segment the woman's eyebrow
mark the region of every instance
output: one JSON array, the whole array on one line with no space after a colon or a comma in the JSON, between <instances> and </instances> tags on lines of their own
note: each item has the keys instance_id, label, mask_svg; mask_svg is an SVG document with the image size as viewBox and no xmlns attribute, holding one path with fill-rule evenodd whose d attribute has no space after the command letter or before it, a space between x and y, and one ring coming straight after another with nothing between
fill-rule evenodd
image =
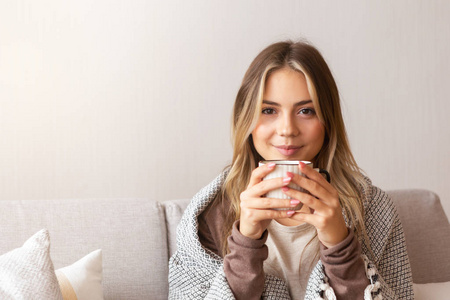
<instances>
[{"instance_id":1,"label":"woman's eyebrow","mask_svg":"<svg viewBox=\"0 0 450 300\"><path fill-rule=\"evenodd\" d=\"M298 106L306 105L307 104L312 103L312 100L301 100L303 101L296 102L294 105L295 107ZM276 106L282 106L278 103L273 101L266 100L263 100L263 104L271 105Z\"/></svg>"}]
</instances>

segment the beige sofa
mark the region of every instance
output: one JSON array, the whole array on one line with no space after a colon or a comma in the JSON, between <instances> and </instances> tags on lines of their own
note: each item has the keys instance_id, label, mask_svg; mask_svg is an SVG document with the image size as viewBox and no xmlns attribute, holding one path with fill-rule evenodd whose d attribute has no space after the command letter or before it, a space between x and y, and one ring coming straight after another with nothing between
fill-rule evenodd
<instances>
[{"instance_id":1,"label":"beige sofa","mask_svg":"<svg viewBox=\"0 0 450 300\"><path fill-rule=\"evenodd\" d=\"M70 264L92 251L99 248L103 249L103 286L105 299L168 299L168 260L176 247L176 227L189 200L158 201L150 199L61 199L59 200L0 201L0 255L22 245L26 240L40 229L46 228L50 231L51 245L51 256L56 269ZM437 195L431 192L422 190L399 190L389 192L395 202L403 224L415 283L450 282L450 226Z\"/></svg>"}]
</instances>

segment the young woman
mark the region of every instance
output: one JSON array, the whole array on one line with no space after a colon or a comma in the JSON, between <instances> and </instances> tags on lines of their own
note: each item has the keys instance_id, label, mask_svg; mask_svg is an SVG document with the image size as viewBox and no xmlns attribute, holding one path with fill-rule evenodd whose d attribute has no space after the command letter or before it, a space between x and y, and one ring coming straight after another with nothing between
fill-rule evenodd
<instances>
[{"instance_id":1,"label":"young woman","mask_svg":"<svg viewBox=\"0 0 450 300\"><path fill-rule=\"evenodd\" d=\"M330 70L318 50L306 43L286 41L270 45L255 58L245 75L234 105L232 124L234 153L231 165L211 183L200 191L192 200L185 212L177 231L177 250L169 263L169 295L173 299L413 299L411 272L401 225L392 202L386 193L371 184L370 180L362 174L351 153L341 113L338 90ZM330 183L311 167L300 162L298 167L305 177L288 172L283 178L263 180L275 167L271 162L258 167L260 160L288 160L311 161L315 167L326 169L332 178ZM291 200L266 198L266 193L280 187ZM287 187L289 183L294 183L308 191L304 193ZM303 204L302 210L292 210L299 203Z\"/></svg>"}]
</instances>

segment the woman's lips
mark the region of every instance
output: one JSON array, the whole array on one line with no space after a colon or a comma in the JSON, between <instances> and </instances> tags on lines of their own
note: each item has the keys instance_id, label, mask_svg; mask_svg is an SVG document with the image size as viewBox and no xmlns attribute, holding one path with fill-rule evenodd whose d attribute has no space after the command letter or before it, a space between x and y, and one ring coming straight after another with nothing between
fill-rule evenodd
<instances>
[{"instance_id":1,"label":"woman's lips","mask_svg":"<svg viewBox=\"0 0 450 300\"><path fill-rule=\"evenodd\" d=\"M282 155L286 156L290 156L295 154L301 147L302 146L274 146Z\"/></svg>"}]
</instances>

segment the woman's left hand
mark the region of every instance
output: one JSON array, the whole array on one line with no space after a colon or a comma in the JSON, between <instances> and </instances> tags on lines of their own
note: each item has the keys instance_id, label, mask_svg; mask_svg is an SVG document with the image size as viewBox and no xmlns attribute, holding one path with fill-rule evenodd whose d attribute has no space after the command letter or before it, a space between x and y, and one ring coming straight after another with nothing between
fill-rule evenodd
<instances>
[{"instance_id":1,"label":"woman's left hand","mask_svg":"<svg viewBox=\"0 0 450 300\"><path fill-rule=\"evenodd\" d=\"M336 245L345 239L348 234L348 230L342 214L342 209L339 200L339 195L336 189L319 173L307 165L300 163L299 166L300 170L306 177L297 174L289 173L292 178L291 182L296 184L309 192L310 194L298 191L290 188L284 187L283 192L290 197L299 201L313 210L312 213L298 211L290 218L295 220L308 223L316 227L319 239L323 245L329 248Z\"/></svg>"}]
</instances>

